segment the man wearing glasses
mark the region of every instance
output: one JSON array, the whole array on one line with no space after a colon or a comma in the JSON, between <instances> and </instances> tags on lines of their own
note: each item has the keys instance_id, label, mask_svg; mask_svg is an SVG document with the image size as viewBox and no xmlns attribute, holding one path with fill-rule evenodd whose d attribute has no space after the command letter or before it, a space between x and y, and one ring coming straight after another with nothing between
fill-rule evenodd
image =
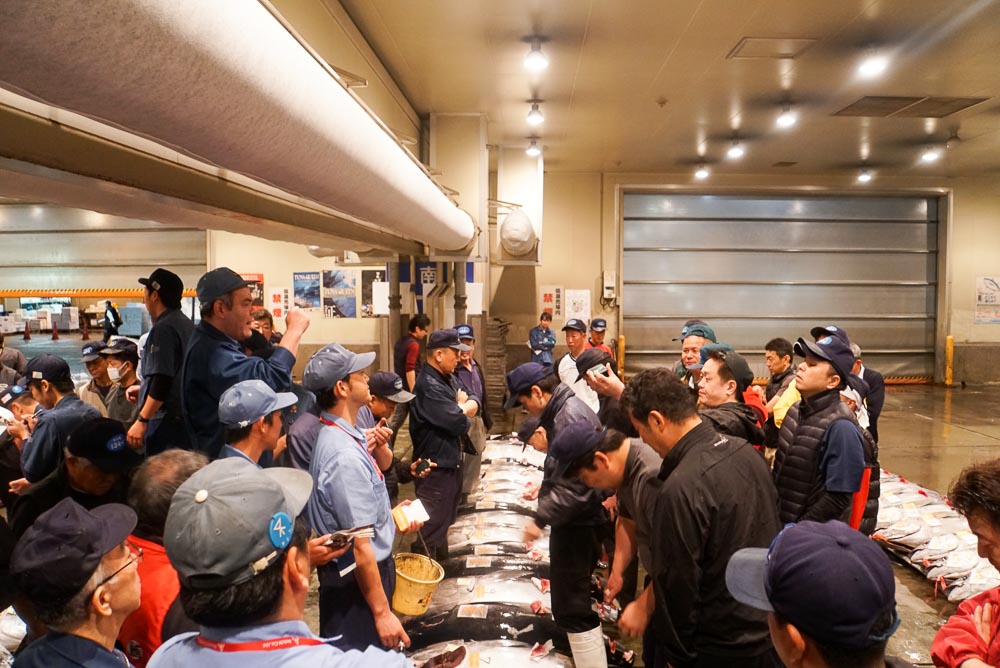
<instances>
[{"instance_id":1,"label":"man wearing glasses","mask_svg":"<svg viewBox=\"0 0 1000 668\"><path fill-rule=\"evenodd\" d=\"M25 649L17 659L19 668L84 665L95 668L132 666L114 644L126 616L139 607L141 586L136 567L143 553L125 541L136 525L136 513L123 504L107 504L89 511L68 497L39 517L17 544L11 558L11 572L20 596L29 607L33 627L44 627L49 632Z\"/></svg>"}]
</instances>

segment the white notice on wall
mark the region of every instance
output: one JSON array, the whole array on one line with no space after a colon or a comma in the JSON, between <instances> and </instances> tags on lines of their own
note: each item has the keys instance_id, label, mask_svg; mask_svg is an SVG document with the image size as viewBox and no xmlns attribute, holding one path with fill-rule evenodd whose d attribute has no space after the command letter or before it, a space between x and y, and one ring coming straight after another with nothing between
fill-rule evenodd
<instances>
[{"instance_id":1,"label":"white notice on wall","mask_svg":"<svg viewBox=\"0 0 1000 668\"><path fill-rule=\"evenodd\" d=\"M1000 324L1000 275L990 277L977 277L976 282L975 324Z\"/></svg>"},{"instance_id":2,"label":"white notice on wall","mask_svg":"<svg viewBox=\"0 0 1000 668\"><path fill-rule=\"evenodd\" d=\"M389 282L372 282L372 312L376 315L389 315Z\"/></svg>"},{"instance_id":3,"label":"white notice on wall","mask_svg":"<svg viewBox=\"0 0 1000 668\"><path fill-rule=\"evenodd\" d=\"M591 315L591 290L574 290L566 289L565 294L566 320L577 318L589 322Z\"/></svg>"},{"instance_id":4,"label":"white notice on wall","mask_svg":"<svg viewBox=\"0 0 1000 668\"><path fill-rule=\"evenodd\" d=\"M483 311L483 283L469 283L466 285L467 297L467 315L480 315Z\"/></svg>"}]
</instances>

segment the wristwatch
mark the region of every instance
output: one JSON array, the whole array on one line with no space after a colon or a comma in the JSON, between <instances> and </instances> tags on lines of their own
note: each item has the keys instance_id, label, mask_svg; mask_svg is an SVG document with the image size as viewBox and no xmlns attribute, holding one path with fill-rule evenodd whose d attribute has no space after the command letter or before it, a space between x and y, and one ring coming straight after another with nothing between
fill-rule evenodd
<instances>
[{"instance_id":1,"label":"wristwatch","mask_svg":"<svg viewBox=\"0 0 1000 668\"><path fill-rule=\"evenodd\" d=\"M146 424L149 422L149 419L145 418L140 415L140 416L137 417L137 421L141 423Z\"/></svg>"}]
</instances>

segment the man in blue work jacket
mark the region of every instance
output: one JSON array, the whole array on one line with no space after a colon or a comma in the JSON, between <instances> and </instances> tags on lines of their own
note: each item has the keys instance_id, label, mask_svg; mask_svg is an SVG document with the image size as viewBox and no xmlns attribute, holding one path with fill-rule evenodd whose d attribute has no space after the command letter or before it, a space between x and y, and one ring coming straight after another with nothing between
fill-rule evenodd
<instances>
[{"instance_id":1,"label":"man in blue work jacket","mask_svg":"<svg viewBox=\"0 0 1000 668\"><path fill-rule=\"evenodd\" d=\"M252 334L252 298L247 282L231 269L222 267L203 274L195 288L201 305L201 321L191 336L185 356L181 379L182 389L181 400L183 414L193 448L214 459L218 456L224 443L223 427L219 421L218 404L223 392L239 381L259 379L276 391L286 390L291 384L291 371L302 335L311 323L309 317L295 306L288 311L285 336L268 359L246 356L241 343Z\"/></svg>"}]
</instances>

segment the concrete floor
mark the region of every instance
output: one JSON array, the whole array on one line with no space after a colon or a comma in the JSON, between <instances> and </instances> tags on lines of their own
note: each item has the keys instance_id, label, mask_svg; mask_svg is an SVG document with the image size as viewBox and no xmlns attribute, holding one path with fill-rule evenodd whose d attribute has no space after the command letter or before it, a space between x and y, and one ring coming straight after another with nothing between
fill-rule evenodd
<instances>
[{"instance_id":1,"label":"concrete floor","mask_svg":"<svg viewBox=\"0 0 1000 668\"><path fill-rule=\"evenodd\" d=\"M885 407L879 423L881 464L884 468L934 490L945 492L963 468L975 462L1000 456L1000 395L993 386L949 389L931 386L893 386L888 389ZM901 627L890 641L889 652L919 665L930 665L929 648L936 631L955 609L955 605L935 595L930 583L903 564L894 564L897 580L897 602L901 619ZM30 343L9 336L7 345L19 348L29 357L43 353L52 353L66 357L75 373L85 371L79 359L80 335L70 334L53 343L47 335L35 335ZM314 592L309 601L306 618L315 631L318 626L317 600ZM397 454L408 458L410 445L408 430L404 428L397 442ZM401 498L412 498L412 484L401 486ZM401 550L408 546L410 538L400 538Z\"/></svg>"}]
</instances>

